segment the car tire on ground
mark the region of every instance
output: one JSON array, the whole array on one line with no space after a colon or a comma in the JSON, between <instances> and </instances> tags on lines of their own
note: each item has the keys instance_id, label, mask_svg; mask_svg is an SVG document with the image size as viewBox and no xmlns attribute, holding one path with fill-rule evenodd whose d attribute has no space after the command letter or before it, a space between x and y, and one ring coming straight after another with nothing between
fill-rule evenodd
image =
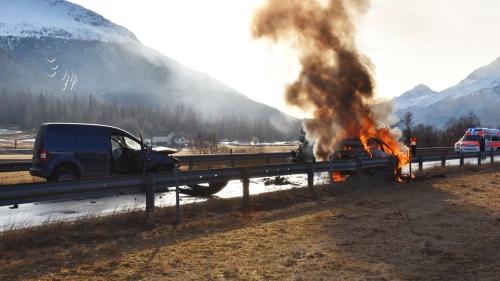
<instances>
[{"instance_id":1,"label":"car tire on ground","mask_svg":"<svg viewBox=\"0 0 500 281\"><path fill-rule=\"evenodd\" d=\"M184 194L199 197L206 197L210 196L219 192L226 186L228 182L226 181L222 181L220 182L216 182L205 184L203 184L189 185L189 189L181 189L180 192Z\"/></svg>"},{"instance_id":2,"label":"car tire on ground","mask_svg":"<svg viewBox=\"0 0 500 281\"><path fill-rule=\"evenodd\" d=\"M190 185L186 188L180 186L179 192L183 194L198 197L208 197L219 192L227 185L228 181L223 181L219 182L204 184L198 184ZM171 172L172 169L164 165L160 165L151 169L155 172L163 173L166 172Z\"/></svg>"},{"instance_id":3,"label":"car tire on ground","mask_svg":"<svg viewBox=\"0 0 500 281\"><path fill-rule=\"evenodd\" d=\"M72 169L71 168L66 166L62 166L62 167L57 168L53 175L51 179L54 180L61 181L74 180L79 178L78 174Z\"/></svg>"}]
</instances>

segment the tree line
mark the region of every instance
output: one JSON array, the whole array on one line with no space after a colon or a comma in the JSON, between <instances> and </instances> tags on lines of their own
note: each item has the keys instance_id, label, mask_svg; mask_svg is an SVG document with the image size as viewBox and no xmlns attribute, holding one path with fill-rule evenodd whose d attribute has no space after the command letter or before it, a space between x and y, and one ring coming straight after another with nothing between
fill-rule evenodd
<instances>
[{"instance_id":1,"label":"tree line","mask_svg":"<svg viewBox=\"0 0 500 281\"><path fill-rule=\"evenodd\" d=\"M0 127L16 127L23 130L35 130L44 122L61 122L94 123L116 126L137 135L141 132L145 137L166 135L172 132L179 136L184 136L188 138L194 138L203 135L216 135L218 139L249 141L257 139L262 141L295 140L298 129L291 132L283 132L274 127L270 120L235 115L207 118L201 113L188 106L181 104L158 106L151 106L140 104L125 105L110 101L106 101L92 95L85 96L71 95L55 95L44 93L34 94L23 91L11 92L13 91L0 90Z\"/></svg>"},{"instance_id":2,"label":"tree line","mask_svg":"<svg viewBox=\"0 0 500 281\"><path fill-rule=\"evenodd\" d=\"M481 127L483 126L479 117L472 111L457 118L450 118L442 129L430 124L419 124L415 125L413 119L413 114L410 112L405 113L398 125L402 130L402 140L405 144L409 144L410 137L417 137L417 146L421 147L444 146L453 146L465 133L468 128Z\"/></svg>"}]
</instances>

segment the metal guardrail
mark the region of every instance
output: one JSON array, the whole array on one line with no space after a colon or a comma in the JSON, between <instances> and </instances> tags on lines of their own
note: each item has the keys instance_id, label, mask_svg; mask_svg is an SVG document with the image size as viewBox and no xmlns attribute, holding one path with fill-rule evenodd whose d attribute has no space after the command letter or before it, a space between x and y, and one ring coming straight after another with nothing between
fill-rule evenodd
<instances>
[{"instance_id":1,"label":"metal guardrail","mask_svg":"<svg viewBox=\"0 0 500 281\"><path fill-rule=\"evenodd\" d=\"M0 160L0 172L11 172L24 171L28 171L32 164L32 161L30 160L7 161L6 161Z\"/></svg>"},{"instance_id":2,"label":"metal guardrail","mask_svg":"<svg viewBox=\"0 0 500 281\"><path fill-rule=\"evenodd\" d=\"M266 160L266 164L271 164L271 159L285 159L293 157L291 152L276 152L274 153L247 153L225 154L219 154L199 155L177 156L173 156L180 160L180 164L187 164L189 170L193 170L193 164L197 163L210 162L229 162L230 166L234 168L236 161L262 160L262 159Z\"/></svg>"},{"instance_id":3,"label":"metal guardrail","mask_svg":"<svg viewBox=\"0 0 500 281\"><path fill-rule=\"evenodd\" d=\"M383 167L388 165L388 159L376 160L360 160L361 166L355 161L338 161L334 162L298 163L281 164L250 167L244 167L216 169L152 174L97 178L69 181L34 183L7 185L0 186L0 206L56 200L63 198L70 199L74 196L121 193L130 192L143 192L148 189L149 184L153 186L152 191L168 187L205 183L225 181L240 179L244 181L251 178L299 174L310 174L315 172L334 171L354 171L366 165L366 167Z\"/></svg>"},{"instance_id":4,"label":"metal guardrail","mask_svg":"<svg viewBox=\"0 0 500 281\"><path fill-rule=\"evenodd\" d=\"M266 177L299 174L308 174L308 188L313 192L313 177L315 172L354 171L359 172L367 168L380 168L387 167L388 174L393 173L395 164L391 157L385 159L372 159L352 161L346 160L342 161L295 163L247 167L228 168L180 172L176 170L170 173L159 173L153 174L98 178L71 181L35 183L4 185L0 187L0 206L48 201L86 196L108 195L120 193L139 192L146 192L146 212L151 213L154 208L154 192L165 187L176 187L176 196L177 220L180 220L180 209L179 200L180 186L185 185L235 180L243 180L243 198L246 203L249 199L249 178ZM493 166L495 156L500 155L500 151L486 153L464 154L449 154L424 156L420 155L411 161L418 164L421 171L424 162L435 161L442 161L442 165L446 165L446 160L460 159L460 165L463 166L465 158L477 158L479 166L485 157L491 157L491 162Z\"/></svg>"},{"instance_id":5,"label":"metal guardrail","mask_svg":"<svg viewBox=\"0 0 500 281\"><path fill-rule=\"evenodd\" d=\"M451 160L460 160L459 165L460 168L464 166L464 160L473 158L477 159L477 164L482 165L483 160L489 157L490 159L490 164L493 165L495 160L495 156L500 155L500 150L494 151L493 150L488 152L480 152L462 153L450 152L452 153L445 152L441 154L431 155L418 155L412 159L411 163L418 163L418 168L421 173L423 170L423 162L441 162L441 166L444 167L446 166L446 161Z\"/></svg>"},{"instance_id":6,"label":"metal guardrail","mask_svg":"<svg viewBox=\"0 0 500 281\"><path fill-rule=\"evenodd\" d=\"M271 164L270 163L272 159L282 159L291 158L292 156L291 152L279 152L275 153L255 153L219 154L199 155L173 156L180 160L180 164L184 165L188 165L188 169L192 171L194 163L213 162L229 162L230 166L234 166L237 161L243 161L265 159L267 164ZM31 160L0 160L0 172L28 171L31 166Z\"/></svg>"},{"instance_id":7,"label":"metal guardrail","mask_svg":"<svg viewBox=\"0 0 500 281\"><path fill-rule=\"evenodd\" d=\"M28 155L32 155L33 151L32 149L24 149L6 148L0 148L0 155L3 154L17 154Z\"/></svg>"},{"instance_id":8,"label":"metal guardrail","mask_svg":"<svg viewBox=\"0 0 500 281\"><path fill-rule=\"evenodd\" d=\"M229 167L234 167L237 161L262 160L266 160L266 164L271 164L272 159L284 159L291 158L292 156L291 152L278 152L276 153L253 153L221 154L199 155L174 156L180 160L180 164L187 165L189 170L192 170L195 164L210 162L229 162ZM31 160L0 160L0 172L5 172L28 171L31 166ZM433 151L441 153L447 151L452 151L452 147L437 147L435 148L417 148L418 154L424 153L427 154L432 154Z\"/></svg>"}]
</instances>

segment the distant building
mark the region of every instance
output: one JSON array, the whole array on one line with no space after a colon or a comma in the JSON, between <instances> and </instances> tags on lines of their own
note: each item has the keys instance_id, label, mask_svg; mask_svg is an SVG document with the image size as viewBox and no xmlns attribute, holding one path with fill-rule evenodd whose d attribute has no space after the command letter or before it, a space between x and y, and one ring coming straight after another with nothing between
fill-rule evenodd
<instances>
[{"instance_id":1,"label":"distant building","mask_svg":"<svg viewBox=\"0 0 500 281\"><path fill-rule=\"evenodd\" d=\"M188 142L188 140L184 137L180 137L178 138L174 138L174 144L177 146L185 146Z\"/></svg>"},{"instance_id":2,"label":"distant building","mask_svg":"<svg viewBox=\"0 0 500 281\"><path fill-rule=\"evenodd\" d=\"M151 142L153 145L166 146L184 146L189 142L186 138L182 136L176 137L176 135L173 131L166 136L156 136L152 137Z\"/></svg>"},{"instance_id":3,"label":"distant building","mask_svg":"<svg viewBox=\"0 0 500 281\"><path fill-rule=\"evenodd\" d=\"M152 144L157 145L172 145L175 134L176 133L172 132L166 136L156 136L152 137L151 142Z\"/></svg>"}]
</instances>

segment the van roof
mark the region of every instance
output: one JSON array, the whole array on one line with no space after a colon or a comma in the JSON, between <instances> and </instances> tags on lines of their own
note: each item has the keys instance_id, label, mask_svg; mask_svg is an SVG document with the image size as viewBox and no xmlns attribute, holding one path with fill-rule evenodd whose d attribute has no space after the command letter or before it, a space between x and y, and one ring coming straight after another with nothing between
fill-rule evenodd
<instances>
[{"instance_id":1,"label":"van roof","mask_svg":"<svg viewBox=\"0 0 500 281\"><path fill-rule=\"evenodd\" d=\"M123 132L130 135L135 137L134 135L127 131L113 126L99 124L83 123L74 123L56 122L47 122L49 123L44 123L40 126L44 126L46 127L56 125L66 125L81 126L98 127L102 127L110 129L116 131Z\"/></svg>"}]
</instances>

